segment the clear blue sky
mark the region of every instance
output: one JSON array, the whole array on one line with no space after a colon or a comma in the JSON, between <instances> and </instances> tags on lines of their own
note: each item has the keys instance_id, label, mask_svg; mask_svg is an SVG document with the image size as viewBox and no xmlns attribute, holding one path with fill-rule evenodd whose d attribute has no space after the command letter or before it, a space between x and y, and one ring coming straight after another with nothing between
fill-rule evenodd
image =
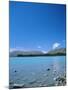
<instances>
[{"instance_id":1,"label":"clear blue sky","mask_svg":"<svg viewBox=\"0 0 68 90\"><path fill-rule=\"evenodd\" d=\"M10 15L9 13L10 17L10 47L11 49L16 48L18 48L26 50L43 50L47 51L53 49L54 47L54 49L58 47L60 48L61 47L65 47L65 39L66 35L65 37L66 31L66 6L64 5L52 4L48 4L34 3L22 2L10 1Z\"/></svg>"}]
</instances>

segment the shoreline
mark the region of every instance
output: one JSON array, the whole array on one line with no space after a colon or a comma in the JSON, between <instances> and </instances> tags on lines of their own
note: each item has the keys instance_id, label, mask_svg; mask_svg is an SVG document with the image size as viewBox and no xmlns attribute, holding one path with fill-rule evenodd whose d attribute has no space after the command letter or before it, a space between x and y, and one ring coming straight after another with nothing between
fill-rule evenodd
<instances>
[{"instance_id":1,"label":"shoreline","mask_svg":"<svg viewBox=\"0 0 68 90\"><path fill-rule=\"evenodd\" d=\"M49 57L58 56L66 56L66 54L62 55L26 55L14 56L9 56L9 58L14 57L46 57L51 56Z\"/></svg>"}]
</instances>

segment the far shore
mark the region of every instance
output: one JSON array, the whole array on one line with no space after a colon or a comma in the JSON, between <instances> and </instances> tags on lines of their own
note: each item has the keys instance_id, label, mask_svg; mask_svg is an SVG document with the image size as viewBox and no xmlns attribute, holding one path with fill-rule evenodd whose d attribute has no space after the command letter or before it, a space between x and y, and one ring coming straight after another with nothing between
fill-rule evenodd
<instances>
[{"instance_id":1,"label":"far shore","mask_svg":"<svg viewBox=\"0 0 68 90\"><path fill-rule=\"evenodd\" d=\"M66 54L49 54L51 55L47 54L45 55L23 55L11 56L9 57L38 57L47 56L45 57L50 56L66 56Z\"/></svg>"}]
</instances>

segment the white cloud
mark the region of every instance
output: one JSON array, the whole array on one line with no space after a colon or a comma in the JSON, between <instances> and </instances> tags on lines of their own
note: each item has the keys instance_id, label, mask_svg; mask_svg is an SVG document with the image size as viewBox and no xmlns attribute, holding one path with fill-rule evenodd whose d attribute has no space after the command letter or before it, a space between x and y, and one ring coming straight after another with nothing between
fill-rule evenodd
<instances>
[{"instance_id":1,"label":"white cloud","mask_svg":"<svg viewBox=\"0 0 68 90\"><path fill-rule=\"evenodd\" d=\"M10 52L17 51L19 49L14 48L10 48Z\"/></svg>"},{"instance_id":2,"label":"white cloud","mask_svg":"<svg viewBox=\"0 0 68 90\"><path fill-rule=\"evenodd\" d=\"M40 46L38 46L38 48L43 48Z\"/></svg>"},{"instance_id":3,"label":"white cloud","mask_svg":"<svg viewBox=\"0 0 68 90\"><path fill-rule=\"evenodd\" d=\"M25 49L21 48L10 48L9 52L10 51L11 52L15 51L19 51L20 50L21 51Z\"/></svg>"},{"instance_id":4,"label":"white cloud","mask_svg":"<svg viewBox=\"0 0 68 90\"><path fill-rule=\"evenodd\" d=\"M42 50L43 53L47 53L47 51Z\"/></svg>"},{"instance_id":5,"label":"white cloud","mask_svg":"<svg viewBox=\"0 0 68 90\"><path fill-rule=\"evenodd\" d=\"M55 49L59 47L60 45L60 43L57 43L57 42L53 44L53 49Z\"/></svg>"}]
</instances>

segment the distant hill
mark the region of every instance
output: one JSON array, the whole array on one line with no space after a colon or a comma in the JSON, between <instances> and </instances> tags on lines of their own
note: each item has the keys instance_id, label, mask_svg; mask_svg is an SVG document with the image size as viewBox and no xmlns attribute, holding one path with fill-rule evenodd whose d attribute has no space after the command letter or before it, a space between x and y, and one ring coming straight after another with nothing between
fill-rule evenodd
<instances>
[{"instance_id":1,"label":"distant hill","mask_svg":"<svg viewBox=\"0 0 68 90\"><path fill-rule=\"evenodd\" d=\"M33 56L37 55L35 56L39 55L43 55L43 52L41 51L12 51L14 52L10 52L10 57L14 57L19 56L17 57L22 56L32 56L35 55Z\"/></svg>"},{"instance_id":2,"label":"distant hill","mask_svg":"<svg viewBox=\"0 0 68 90\"><path fill-rule=\"evenodd\" d=\"M55 49L48 52L47 54L52 55L66 55L66 48L61 48L59 49Z\"/></svg>"},{"instance_id":3,"label":"distant hill","mask_svg":"<svg viewBox=\"0 0 68 90\"><path fill-rule=\"evenodd\" d=\"M33 56L57 56L66 55L66 48L59 48L61 49L56 49L52 50L47 53L45 53L42 51L14 51L10 52L9 56L12 57L20 57Z\"/></svg>"}]
</instances>

